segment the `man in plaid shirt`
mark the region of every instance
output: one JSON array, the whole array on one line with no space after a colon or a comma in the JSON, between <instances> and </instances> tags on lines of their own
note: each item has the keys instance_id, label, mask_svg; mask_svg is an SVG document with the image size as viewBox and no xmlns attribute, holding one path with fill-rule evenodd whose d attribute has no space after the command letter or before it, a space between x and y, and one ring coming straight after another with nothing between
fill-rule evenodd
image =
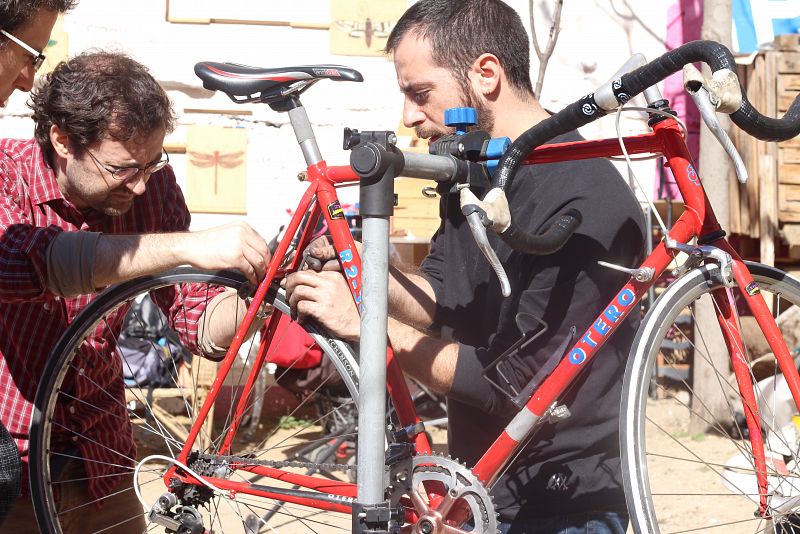
<instances>
[{"instance_id":1,"label":"man in plaid shirt","mask_svg":"<svg viewBox=\"0 0 800 534\"><path fill-rule=\"evenodd\" d=\"M57 16L73 8L78 0L0 0L0 108L4 107L7 99L15 90L28 91L32 88L35 74L44 59L42 51L47 44ZM0 422L0 525L6 516L19 494L21 464L16 445L5 427Z\"/></svg>"},{"instance_id":2,"label":"man in plaid shirt","mask_svg":"<svg viewBox=\"0 0 800 534\"><path fill-rule=\"evenodd\" d=\"M58 66L31 96L36 127L34 140L0 140L0 414L0 418L15 438L23 458L27 450L31 405L46 359L59 336L101 287L186 264L205 269L240 269L253 283L263 277L269 256L266 242L244 222L197 232L188 232L190 216L163 147L164 136L174 128L175 118L167 96L145 67L123 55L103 52L84 53ZM71 445L78 456L64 467L72 479L88 479L79 497L69 495L77 532L87 532L123 521L113 532L141 532L145 528L141 506L131 490L130 459L137 456L125 409L121 369L109 362L92 361L73 381L76 402L64 408L64 433L53 436L51 446ZM243 317L243 304L234 293L221 293L206 307L206 293L194 295L189 288L169 315L181 314L182 340L193 353L217 353L229 344L237 325L231 317ZM36 529L30 498L21 498L11 512L5 526L27 533ZM111 351L117 340L96 338L93 342L99 350ZM111 391L123 402L103 402L102 396ZM105 406L103 412L85 406ZM79 458L103 459L90 462Z\"/></svg>"}]
</instances>

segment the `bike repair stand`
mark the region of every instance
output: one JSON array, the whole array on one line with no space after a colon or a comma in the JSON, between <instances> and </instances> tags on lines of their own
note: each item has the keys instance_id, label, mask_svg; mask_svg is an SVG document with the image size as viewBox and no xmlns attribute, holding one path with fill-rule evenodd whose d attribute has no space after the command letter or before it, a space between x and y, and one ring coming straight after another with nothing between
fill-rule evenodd
<instances>
[{"instance_id":1,"label":"bike repair stand","mask_svg":"<svg viewBox=\"0 0 800 534\"><path fill-rule=\"evenodd\" d=\"M395 147L396 135L389 131L361 132L346 130L344 148L352 149L350 161L352 169L360 176L360 214L362 218L363 241L362 252L362 292L360 334L360 374L359 379L357 465L357 501L353 506L352 532L360 534L374 534L395 532L403 519L397 517L396 507L387 499L386 490L388 483L384 453L387 429L386 408L386 367L388 315L388 266L389 220L395 204L394 179L403 171L403 154Z\"/></svg>"}]
</instances>

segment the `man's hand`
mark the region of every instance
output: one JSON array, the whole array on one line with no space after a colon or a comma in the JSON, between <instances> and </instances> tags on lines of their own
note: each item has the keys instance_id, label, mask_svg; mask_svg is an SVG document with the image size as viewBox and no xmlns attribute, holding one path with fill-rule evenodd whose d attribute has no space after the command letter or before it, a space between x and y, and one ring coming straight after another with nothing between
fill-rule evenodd
<instances>
[{"instance_id":1,"label":"man's hand","mask_svg":"<svg viewBox=\"0 0 800 534\"><path fill-rule=\"evenodd\" d=\"M245 222L239 222L192 233L193 248L189 253L189 264L201 269L224 269L231 268L240 270L251 282L256 283L264 277L270 256L266 241Z\"/></svg>"},{"instance_id":2,"label":"man's hand","mask_svg":"<svg viewBox=\"0 0 800 534\"><path fill-rule=\"evenodd\" d=\"M336 251L328 236L321 236L311 241L303 252L305 266L316 271L341 271L341 266L337 257ZM359 254L361 253L361 242L355 241L356 248Z\"/></svg>"},{"instance_id":3,"label":"man's hand","mask_svg":"<svg viewBox=\"0 0 800 534\"><path fill-rule=\"evenodd\" d=\"M360 318L354 302L347 282L340 272L328 271L317 272L310 270L296 272L288 275L285 280L284 285L286 289L287 300L293 313L301 323L305 318L312 318L323 326L330 333L346 341L358 341L360 333Z\"/></svg>"}]
</instances>

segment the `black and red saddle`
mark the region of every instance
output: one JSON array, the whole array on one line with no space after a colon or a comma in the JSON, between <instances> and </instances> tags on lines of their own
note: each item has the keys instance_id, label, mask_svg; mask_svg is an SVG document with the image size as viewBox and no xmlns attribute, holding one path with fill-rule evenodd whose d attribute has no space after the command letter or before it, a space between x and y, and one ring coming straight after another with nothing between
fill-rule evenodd
<instances>
[{"instance_id":1,"label":"black and red saddle","mask_svg":"<svg viewBox=\"0 0 800 534\"><path fill-rule=\"evenodd\" d=\"M260 68L230 63L206 62L200 62L195 65L195 73L203 81L203 85L206 89L223 92L236 101L236 97L249 97L253 95L278 95L287 93L300 82L310 82L322 79L330 79L334 81L363 81L363 76L357 71L347 67L336 65L314 65L274 68Z\"/></svg>"}]
</instances>

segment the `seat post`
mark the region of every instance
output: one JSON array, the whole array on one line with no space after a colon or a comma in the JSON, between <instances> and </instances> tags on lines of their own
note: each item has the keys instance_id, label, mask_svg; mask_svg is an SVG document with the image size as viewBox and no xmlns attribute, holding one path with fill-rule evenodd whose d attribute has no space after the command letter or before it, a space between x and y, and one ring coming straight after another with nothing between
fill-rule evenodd
<instances>
[{"instance_id":1,"label":"seat post","mask_svg":"<svg viewBox=\"0 0 800 534\"><path fill-rule=\"evenodd\" d=\"M310 166L317 164L323 159L315 138L315 136L305 109L300 103L298 98L293 100L297 105L288 111L289 118L307 165Z\"/></svg>"}]
</instances>

